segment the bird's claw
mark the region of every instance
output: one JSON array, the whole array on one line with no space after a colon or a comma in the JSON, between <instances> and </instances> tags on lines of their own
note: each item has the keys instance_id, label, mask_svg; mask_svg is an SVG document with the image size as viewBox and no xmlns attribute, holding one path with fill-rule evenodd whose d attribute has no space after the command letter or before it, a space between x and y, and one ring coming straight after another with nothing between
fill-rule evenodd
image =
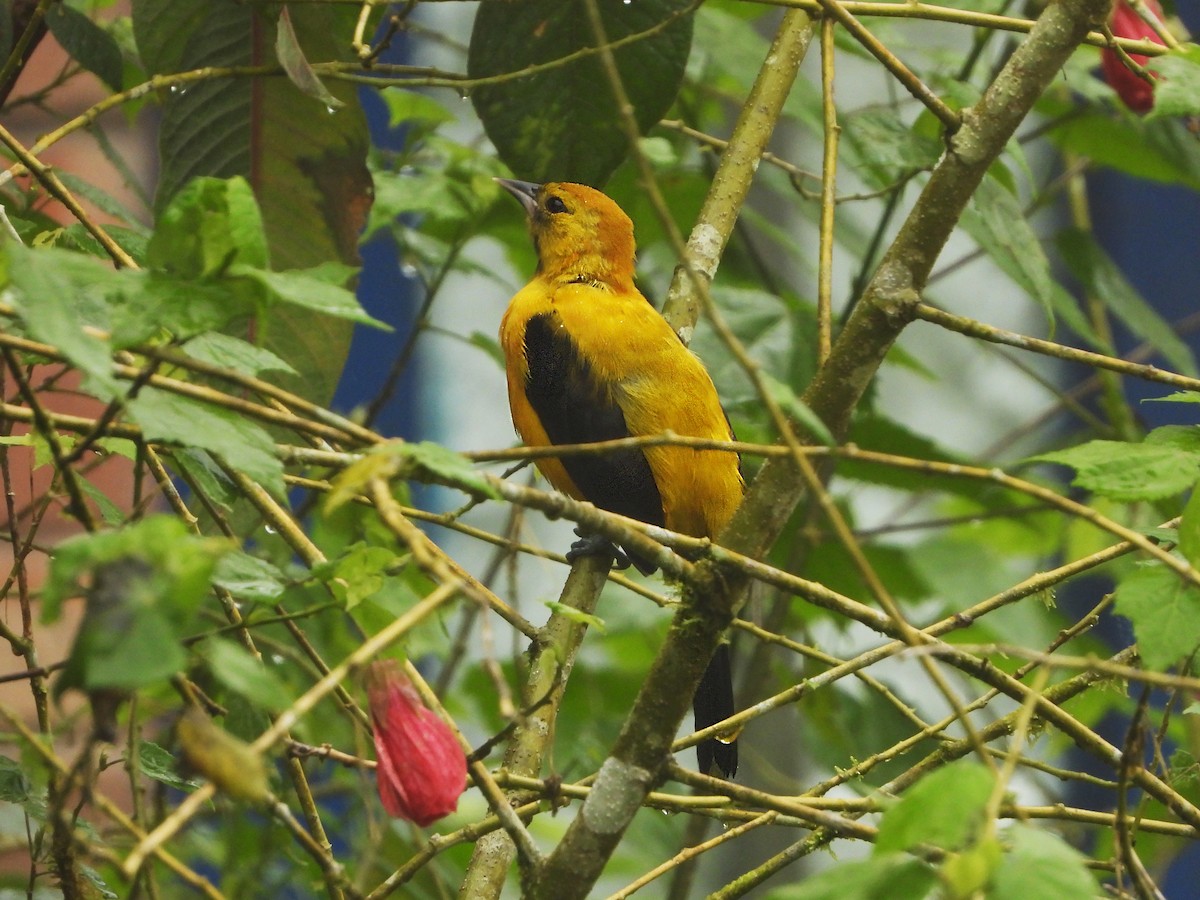
<instances>
[{"instance_id":1,"label":"bird's claw","mask_svg":"<svg viewBox=\"0 0 1200 900\"><path fill-rule=\"evenodd\" d=\"M619 570L625 570L631 566L631 562L627 555L606 538L601 535L585 532L576 527L575 532L579 539L572 544L566 555L567 561L573 563L580 558L588 556L596 556L609 557L612 561L612 567Z\"/></svg>"}]
</instances>

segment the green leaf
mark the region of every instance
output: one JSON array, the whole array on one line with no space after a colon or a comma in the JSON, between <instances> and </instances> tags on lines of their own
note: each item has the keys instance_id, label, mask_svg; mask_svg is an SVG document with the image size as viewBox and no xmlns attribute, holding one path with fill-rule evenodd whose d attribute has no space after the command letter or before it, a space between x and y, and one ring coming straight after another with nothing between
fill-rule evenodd
<instances>
[{"instance_id":1,"label":"green leaf","mask_svg":"<svg viewBox=\"0 0 1200 900\"><path fill-rule=\"evenodd\" d=\"M176 761L172 754L157 744L147 741L141 741L138 746L138 758L139 768L147 777L178 790L190 791L199 786L200 782L182 777L178 774Z\"/></svg>"},{"instance_id":2,"label":"green leaf","mask_svg":"<svg viewBox=\"0 0 1200 900\"><path fill-rule=\"evenodd\" d=\"M1144 441L1147 445L1172 447L1185 456L1200 459L1200 427L1179 425L1166 425L1155 428L1146 434Z\"/></svg>"},{"instance_id":3,"label":"green leaf","mask_svg":"<svg viewBox=\"0 0 1200 900\"><path fill-rule=\"evenodd\" d=\"M992 176L984 179L961 218L962 227L980 246L1000 269L1031 297L1042 305L1049 321L1053 324L1056 316L1095 347L1106 350L1071 296L1053 279L1041 239L1032 229L1017 198Z\"/></svg>"},{"instance_id":4,"label":"green leaf","mask_svg":"<svg viewBox=\"0 0 1200 900\"><path fill-rule=\"evenodd\" d=\"M170 455L177 469L207 497L210 502L223 509L230 510L241 495L236 485L211 454L204 450L195 448L177 448Z\"/></svg>"},{"instance_id":5,"label":"green leaf","mask_svg":"<svg viewBox=\"0 0 1200 900\"><path fill-rule=\"evenodd\" d=\"M372 597L384 586L389 570L399 558L394 550L383 547L375 547L359 542L347 548L346 552L336 563L333 570L334 578L330 580L330 587L344 604L347 610L352 610L365 599Z\"/></svg>"},{"instance_id":6,"label":"green leaf","mask_svg":"<svg viewBox=\"0 0 1200 900\"><path fill-rule=\"evenodd\" d=\"M96 75L116 92L122 89L124 65L120 49L111 35L81 12L64 3L56 3L46 10L45 21L54 38L70 56L84 68Z\"/></svg>"},{"instance_id":7,"label":"green leaf","mask_svg":"<svg viewBox=\"0 0 1200 900\"><path fill-rule=\"evenodd\" d=\"M57 170L56 175L74 194L85 199L102 211L114 218L143 238L142 244L151 232L140 222L138 214L132 211L123 201L91 181L65 170ZM126 250L131 249L121 241ZM106 253L103 258L107 259Z\"/></svg>"},{"instance_id":8,"label":"green leaf","mask_svg":"<svg viewBox=\"0 0 1200 900\"><path fill-rule=\"evenodd\" d=\"M105 335L109 327L108 297L125 283L122 273L114 272L111 267L81 254L50 248L31 250L13 241L5 241L0 247L0 254L5 256L15 304L30 337L58 348L70 362L85 373L89 390L102 399L108 400L120 394L121 389L112 373L111 347Z\"/></svg>"},{"instance_id":9,"label":"green leaf","mask_svg":"<svg viewBox=\"0 0 1200 900\"><path fill-rule=\"evenodd\" d=\"M937 885L937 879L933 869L921 862L896 853L883 856L874 856L866 860L838 864L827 870L806 878L801 882L771 891L765 900L899 900L922 900L930 895Z\"/></svg>"},{"instance_id":10,"label":"green leaf","mask_svg":"<svg viewBox=\"0 0 1200 900\"><path fill-rule=\"evenodd\" d=\"M1185 44L1168 54L1154 59L1152 69L1160 76L1154 87L1154 105L1146 118L1179 118L1200 115L1200 46L1193 44Z\"/></svg>"},{"instance_id":11,"label":"green leaf","mask_svg":"<svg viewBox=\"0 0 1200 900\"><path fill-rule=\"evenodd\" d=\"M473 496L497 500L502 498L499 490L490 482L485 474L476 470L473 463L464 456L439 444L426 441L418 443L405 443L388 445L400 460L399 474L403 477L419 480L430 480L456 487Z\"/></svg>"},{"instance_id":12,"label":"green leaf","mask_svg":"<svg viewBox=\"0 0 1200 900\"><path fill-rule=\"evenodd\" d=\"M243 177L224 179L203 177L192 180L177 194L160 214L148 248L148 263L151 267L183 277L199 279L223 274L234 263L263 269L268 265L268 250L259 208L251 187Z\"/></svg>"},{"instance_id":13,"label":"green leaf","mask_svg":"<svg viewBox=\"0 0 1200 900\"><path fill-rule=\"evenodd\" d=\"M103 900L120 900L120 895L110 888L109 884L99 872L91 867L86 865L80 865L80 873L91 885L96 895Z\"/></svg>"},{"instance_id":14,"label":"green leaf","mask_svg":"<svg viewBox=\"0 0 1200 900\"><path fill-rule=\"evenodd\" d=\"M501 159L520 177L532 180L568 180L601 185L630 151L623 129L613 126L619 113L599 58L593 53L534 74L477 87L470 94L474 107ZM658 121L671 105L682 81L692 38L692 14L679 15L693 4L688 0L640 0L630 3L598 3L606 37L611 42L669 23L663 29L614 51L615 62L642 134ZM468 76L473 79L499 76L557 60L597 45L583 0L520 0L498 4L481 4L476 14L468 56Z\"/></svg>"},{"instance_id":15,"label":"green leaf","mask_svg":"<svg viewBox=\"0 0 1200 900\"><path fill-rule=\"evenodd\" d=\"M212 581L240 600L258 603L266 603L276 601L286 588L284 574L272 563L240 551L234 551L221 558Z\"/></svg>"},{"instance_id":16,"label":"green leaf","mask_svg":"<svg viewBox=\"0 0 1200 900\"><path fill-rule=\"evenodd\" d=\"M726 322L764 372L789 385L809 383L816 368L815 356L809 348L815 346L815 317L808 306L764 291L714 285L714 300L719 304ZM702 320L689 346L705 363L729 412L742 407L758 417L770 428L756 390L739 363L728 354L718 335Z\"/></svg>"},{"instance_id":17,"label":"green leaf","mask_svg":"<svg viewBox=\"0 0 1200 900\"><path fill-rule=\"evenodd\" d=\"M168 332L180 338L226 326L231 321L252 311L255 304L238 297L230 285L198 281L189 275L176 277L159 272L113 270L110 264L81 254L48 247L32 251L10 241L2 251L8 255L16 304L31 337L55 346L89 376L88 388L106 400L120 390L112 376L111 351L130 347Z\"/></svg>"},{"instance_id":18,"label":"green leaf","mask_svg":"<svg viewBox=\"0 0 1200 900\"><path fill-rule=\"evenodd\" d=\"M1060 147L1090 159L1094 164L1122 171L1135 177L1170 184L1180 184L1200 191L1200 147L1194 137L1176 122L1163 120L1147 121L1131 116L1116 118L1107 113L1096 112L1072 115L1050 134L1051 140Z\"/></svg>"},{"instance_id":19,"label":"green leaf","mask_svg":"<svg viewBox=\"0 0 1200 900\"><path fill-rule=\"evenodd\" d=\"M337 474L332 482L332 488L325 498L324 511L329 515L364 491L371 480L376 478L389 479L394 475L397 469L397 454L390 444L375 447Z\"/></svg>"},{"instance_id":20,"label":"green leaf","mask_svg":"<svg viewBox=\"0 0 1200 900\"><path fill-rule=\"evenodd\" d=\"M243 647L225 639L213 639L205 642L203 651L213 677L228 689L243 697L252 703L270 711L277 712L287 708L295 697L275 670L267 667Z\"/></svg>"},{"instance_id":21,"label":"green leaf","mask_svg":"<svg viewBox=\"0 0 1200 900\"><path fill-rule=\"evenodd\" d=\"M96 485L84 477L78 480L81 491L95 503L105 523L111 526L119 525L125 521L126 513L119 507Z\"/></svg>"},{"instance_id":22,"label":"green leaf","mask_svg":"<svg viewBox=\"0 0 1200 900\"><path fill-rule=\"evenodd\" d=\"M1200 392L1186 391L1179 391L1163 397L1155 398L1147 398L1147 402L1171 402L1194 403L1200 403Z\"/></svg>"},{"instance_id":23,"label":"green leaf","mask_svg":"<svg viewBox=\"0 0 1200 900\"><path fill-rule=\"evenodd\" d=\"M1178 527L1178 543L1180 552L1194 568L1200 568L1200 491L1194 486Z\"/></svg>"},{"instance_id":24,"label":"green leaf","mask_svg":"<svg viewBox=\"0 0 1200 900\"><path fill-rule=\"evenodd\" d=\"M258 376L270 372L281 372L295 374L295 370L286 362L270 351L229 335L213 332L197 336L188 341L184 348L189 356L206 363L253 376Z\"/></svg>"},{"instance_id":25,"label":"green leaf","mask_svg":"<svg viewBox=\"0 0 1200 900\"><path fill-rule=\"evenodd\" d=\"M769 43L758 23L750 20L754 14L747 4L721 4L704 3L695 18L695 37L685 89L699 88L700 96L706 98L717 92L746 97L769 49ZM784 114L819 134L822 127L820 89L808 79L795 79L784 103Z\"/></svg>"},{"instance_id":26,"label":"green leaf","mask_svg":"<svg viewBox=\"0 0 1200 900\"><path fill-rule=\"evenodd\" d=\"M393 559L387 568L390 574L376 581L378 589L347 611L363 634L374 634L381 630L407 611L432 589L432 585L415 566L407 566L395 572L397 561ZM406 647L413 650L413 656L421 656L423 641L429 644L429 652L438 652L435 642L441 638L440 633L426 638L423 632L415 632L406 637ZM346 603L350 602L350 592L352 585L341 586L341 582L336 577L328 580L330 587L337 596L342 591L346 592ZM364 589L369 589L369 581L365 577L361 583Z\"/></svg>"},{"instance_id":27,"label":"green leaf","mask_svg":"<svg viewBox=\"0 0 1200 900\"><path fill-rule=\"evenodd\" d=\"M32 785L20 763L0 754L0 801L22 804L29 798Z\"/></svg>"},{"instance_id":28,"label":"green leaf","mask_svg":"<svg viewBox=\"0 0 1200 900\"><path fill-rule=\"evenodd\" d=\"M219 557L231 549L229 542L222 539L204 538L193 535L182 521L170 515L155 515L117 529L75 537L62 542L55 548L42 600L43 621L53 623L58 617L63 599L81 593L80 582L98 566L126 558L143 560L154 568L170 609L178 611L180 621L189 620L208 592L211 574Z\"/></svg>"},{"instance_id":29,"label":"green leaf","mask_svg":"<svg viewBox=\"0 0 1200 900\"><path fill-rule=\"evenodd\" d=\"M194 619L200 605L209 594L212 573L219 556L230 549L227 541L195 537L179 519L166 515L149 517L118 530L86 535L63 542L55 551L50 576L43 594L43 616L49 622L57 618L63 598L83 590L86 600L85 612L67 666L55 685L56 694L74 686L89 691L128 691L163 680L182 668L187 660L180 640L195 627Z\"/></svg>"},{"instance_id":30,"label":"green leaf","mask_svg":"<svg viewBox=\"0 0 1200 900\"><path fill-rule=\"evenodd\" d=\"M265 430L248 418L231 411L158 389L146 387L128 405L129 414L141 427L147 439L206 450L257 482L276 497L284 498L283 467L274 452L274 443Z\"/></svg>"},{"instance_id":31,"label":"green leaf","mask_svg":"<svg viewBox=\"0 0 1200 900\"><path fill-rule=\"evenodd\" d=\"M410 89L391 87L380 92L389 112L389 126L393 128L401 124L410 124L416 122L423 122L438 125L454 121L455 116L434 98Z\"/></svg>"},{"instance_id":32,"label":"green leaf","mask_svg":"<svg viewBox=\"0 0 1200 900\"><path fill-rule=\"evenodd\" d=\"M1096 881L1085 866L1085 857L1052 832L1018 824L1011 827L1003 837L1011 847L1002 864L995 873L988 894L988 900L1091 900L1104 895Z\"/></svg>"},{"instance_id":33,"label":"green leaf","mask_svg":"<svg viewBox=\"0 0 1200 900\"><path fill-rule=\"evenodd\" d=\"M969 898L974 897L987 886L1002 861L1003 849L999 840L990 835L982 838L979 842L959 853L949 854L941 866L939 871L942 881L949 887L948 896L955 898Z\"/></svg>"},{"instance_id":34,"label":"green leaf","mask_svg":"<svg viewBox=\"0 0 1200 900\"><path fill-rule=\"evenodd\" d=\"M131 690L165 680L184 667L187 658L180 644L181 634L163 613L150 605L158 601L158 595L150 590L126 589L126 596L140 607L124 611L122 615L109 621L98 621L85 615L88 631L81 635L72 652L70 664L60 683L60 689L70 686L91 690ZM72 675L76 671L80 673L77 681Z\"/></svg>"},{"instance_id":35,"label":"green leaf","mask_svg":"<svg viewBox=\"0 0 1200 900\"><path fill-rule=\"evenodd\" d=\"M1180 373L1195 376L1197 372L1196 361L1186 343L1179 338L1175 331L1123 276L1117 267L1089 233L1077 228L1066 228L1058 235L1057 244L1066 263L1087 292L1100 299L1110 311L1136 335L1158 349L1166 360Z\"/></svg>"},{"instance_id":36,"label":"green leaf","mask_svg":"<svg viewBox=\"0 0 1200 900\"><path fill-rule=\"evenodd\" d=\"M878 190L892 184L899 178L915 171L931 169L943 151L942 141L918 133L911 125L891 109L871 107L846 116L842 123L843 131L842 150L846 155L848 165L861 176L871 189Z\"/></svg>"},{"instance_id":37,"label":"green leaf","mask_svg":"<svg viewBox=\"0 0 1200 900\"><path fill-rule=\"evenodd\" d=\"M342 283L348 279L353 270L338 263L327 263L309 270L278 272L243 266L232 266L228 272L231 277L248 279L264 288L271 299L278 302L321 313L331 317L365 324L384 331L392 331L390 326L371 317L364 311L353 293L339 283L331 283L330 278L340 274Z\"/></svg>"},{"instance_id":38,"label":"green leaf","mask_svg":"<svg viewBox=\"0 0 1200 900\"><path fill-rule=\"evenodd\" d=\"M849 440L864 449L954 464L967 463L966 458L952 452L928 436L915 433L899 423L878 413L860 415L853 424ZM922 490L936 490L968 497L982 501L999 493L990 485L981 485L977 480L923 472L917 475L888 466L851 459L838 461L838 476L894 487L908 491L919 485ZM996 499L1008 508L1012 499L1005 496Z\"/></svg>"},{"instance_id":39,"label":"green leaf","mask_svg":"<svg viewBox=\"0 0 1200 900\"><path fill-rule=\"evenodd\" d=\"M786 415L801 426L806 433L825 446L834 446L836 441L824 422L797 396L790 386L778 380L766 373L762 373L761 378L772 397Z\"/></svg>"},{"instance_id":40,"label":"green leaf","mask_svg":"<svg viewBox=\"0 0 1200 900\"><path fill-rule=\"evenodd\" d=\"M1164 671L1194 650L1200 642L1200 589L1186 582L1177 574L1160 563L1143 564L1122 579L1115 592L1117 611L1133 623L1140 655L1146 667L1158 671Z\"/></svg>"},{"instance_id":41,"label":"green leaf","mask_svg":"<svg viewBox=\"0 0 1200 900\"><path fill-rule=\"evenodd\" d=\"M376 196L367 228L368 236L381 229L390 230L407 258L437 269L449 263L495 278L496 272L471 264L455 250L466 237L486 224L488 236L495 236L495 223L485 221L489 212L501 198L502 190L494 179L509 174L493 156L482 156L471 148L436 134L421 138L418 152L409 157L396 171L382 170L375 173ZM506 200L504 222L524 246L529 246L527 231L522 220ZM413 213L421 221L420 230L407 227L404 222L414 219Z\"/></svg>"},{"instance_id":42,"label":"green leaf","mask_svg":"<svg viewBox=\"0 0 1200 900\"><path fill-rule=\"evenodd\" d=\"M959 850L974 840L983 824L986 807L995 783L995 774L985 766L970 759L953 763L929 774L902 795L900 800L883 815L873 853L877 855L906 850L921 844L927 844L946 850Z\"/></svg>"},{"instance_id":43,"label":"green leaf","mask_svg":"<svg viewBox=\"0 0 1200 900\"><path fill-rule=\"evenodd\" d=\"M585 613L574 607L555 601L545 601L545 605L554 613L579 624L592 627L602 634L606 631L605 621L597 616Z\"/></svg>"},{"instance_id":44,"label":"green leaf","mask_svg":"<svg viewBox=\"0 0 1200 900\"><path fill-rule=\"evenodd\" d=\"M128 288L111 299L111 338L116 349L127 348L159 337L165 332L178 339L185 340L194 335L226 327L240 320L245 322L261 305L259 297L239 289L236 283L215 279L202 281L189 276L176 276L156 271L134 273Z\"/></svg>"},{"instance_id":45,"label":"green leaf","mask_svg":"<svg viewBox=\"0 0 1200 900\"><path fill-rule=\"evenodd\" d=\"M134 0L132 22L139 56L150 74L172 73L190 68L184 61L184 55L193 49L188 46L207 11L201 3L176 2L165 4L151 0Z\"/></svg>"},{"instance_id":46,"label":"green leaf","mask_svg":"<svg viewBox=\"0 0 1200 900\"><path fill-rule=\"evenodd\" d=\"M327 112L331 113L343 107L344 103L333 95L321 81L306 57L300 45L293 27L288 7L284 6L281 10L277 25L275 49L276 55L289 78L301 91L324 104Z\"/></svg>"},{"instance_id":47,"label":"green leaf","mask_svg":"<svg viewBox=\"0 0 1200 900\"><path fill-rule=\"evenodd\" d=\"M1139 444L1111 441L1095 440L1075 447L1040 455L1032 459L1063 464L1076 469L1075 485L1114 499L1128 502L1157 500L1176 495L1190 488L1200 476L1200 455L1184 452L1175 444L1146 442Z\"/></svg>"},{"instance_id":48,"label":"green leaf","mask_svg":"<svg viewBox=\"0 0 1200 900\"><path fill-rule=\"evenodd\" d=\"M491 499L501 499L500 491L488 480L487 475L476 470L473 463L461 454L432 442L409 443L401 441L394 441L373 448L361 458L346 468L334 479L333 486L325 501L326 513L331 512L354 497L374 478L390 479L394 477L443 484L456 487L473 496Z\"/></svg>"},{"instance_id":49,"label":"green leaf","mask_svg":"<svg viewBox=\"0 0 1200 900\"><path fill-rule=\"evenodd\" d=\"M357 240L371 205L371 179L365 163L369 141L365 116L354 84L330 81L328 90L347 105L333 114L325 113L284 77L211 79L164 92L159 155L163 163L155 205L160 210L196 176L246 177L257 198L273 268L303 270L331 260L357 265ZM256 65L271 57L275 39L275 10L237 0L133 0L132 13L139 54L153 75L212 66ZM317 317L308 309L289 304L271 309L264 324L265 347L292 365L302 376L282 380L286 388L323 404L331 398L349 349L351 326L347 321ZM289 4L289 14L299 44L308 60L352 61L349 41L359 10L345 5Z\"/></svg>"}]
</instances>

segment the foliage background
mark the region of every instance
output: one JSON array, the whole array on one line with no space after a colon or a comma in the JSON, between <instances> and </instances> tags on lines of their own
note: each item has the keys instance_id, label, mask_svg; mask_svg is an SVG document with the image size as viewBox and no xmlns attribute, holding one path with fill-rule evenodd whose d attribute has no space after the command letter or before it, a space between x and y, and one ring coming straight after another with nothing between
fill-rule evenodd
<instances>
[{"instance_id":1,"label":"foliage background","mask_svg":"<svg viewBox=\"0 0 1200 900\"><path fill-rule=\"evenodd\" d=\"M10 559L1 634L15 654L0 783L11 891L40 896L448 896L698 895L795 897L1156 895L1200 829L1196 784L1197 504L1196 373L1183 297L1141 296L1092 233L1088 186L1098 169L1174 187L1190 202L1200 185L1196 50L1186 43L1162 61L1156 112L1138 119L1091 72L1106 4L1073 0L1018 12L1002 2L931 5L654 0L461 4L134 2L127 8L103 2L5 4L5 117L36 109L52 124L29 136L0 125L12 166L4 175L2 443ZM602 184L637 221L640 284L714 372L755 484L721 551L632 527L540 491L526 470L498 481L513 461L494 332L503 304L535 265L519 213L490 179L507 174ZM407 657L480 756L458 812L428 833L385 820L374 794L359 668L380 652ZM703 661L734 613L744 768L732 785L699 777L665 758ZM566 533L542 514L689 551L664 565L681 585L609 575L593 562L562 567ZM181 748L172 726L183 706L199 706L245 747ZM147 184L121 136L131 127L152 132L160 160ZM1171 399L1172 424L1150 430L1127 392ZM22 91L21 75L56 44L65 52L48 84ZM86 133L94 149L48 168L61 141ZM369 375L332 398L348 356ZM406 444L384 442L400 409L412 413ZM82 82L92 105L68 114L59 99ZM73 647L54 637L61 616L83 620ZM96 176L101 159L128 183L111 190ZM271 796L257 794L256 759L270 770ZM361 240L372 266L353 297ZM116 705L114 741L92 728ZM1159 265L1196 275L1195 256ZM367 128L384 105L391 131ZM602 789L577 813L603 764Z\"/></svg>"}]
</instances>

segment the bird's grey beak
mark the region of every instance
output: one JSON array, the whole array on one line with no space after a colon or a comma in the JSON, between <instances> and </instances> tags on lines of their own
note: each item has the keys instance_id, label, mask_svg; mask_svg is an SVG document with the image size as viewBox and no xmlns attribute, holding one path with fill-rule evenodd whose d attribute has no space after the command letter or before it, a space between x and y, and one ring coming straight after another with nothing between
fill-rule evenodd
<instances>
[{"instance_id":1,"label":"bird's grey beak","mask_svg":"<svg viewBox=\"0 0 1200 900\"><path fill-rule=\"evenodd\" d=\"M528 216L532 218L537 210L537 195L543 185L535 183L502 178L495 178L494 180L513 195L523 206Z\"/></svg>"}]
</instances>

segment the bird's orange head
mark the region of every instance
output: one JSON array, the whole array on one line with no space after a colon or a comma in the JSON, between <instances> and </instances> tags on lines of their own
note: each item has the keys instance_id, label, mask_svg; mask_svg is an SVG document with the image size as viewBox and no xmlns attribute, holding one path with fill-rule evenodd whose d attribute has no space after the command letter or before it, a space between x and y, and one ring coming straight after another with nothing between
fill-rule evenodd
<instances>
[{"instance_id":1,"label":"bird's orange head","mask_svg":"<svg viewBox=\"0 0 1200 900\"><path fill-rule=\"evenodd\" d=\"M585 185L566 182L537 184L506 179L496 180L520 201L528 214L530 231L538 254L540 276L555 281L584 280L603 284L618 290L632 288L635 247L632 222L620 207L603 193Z\"/></svg>"}]
</instances>

